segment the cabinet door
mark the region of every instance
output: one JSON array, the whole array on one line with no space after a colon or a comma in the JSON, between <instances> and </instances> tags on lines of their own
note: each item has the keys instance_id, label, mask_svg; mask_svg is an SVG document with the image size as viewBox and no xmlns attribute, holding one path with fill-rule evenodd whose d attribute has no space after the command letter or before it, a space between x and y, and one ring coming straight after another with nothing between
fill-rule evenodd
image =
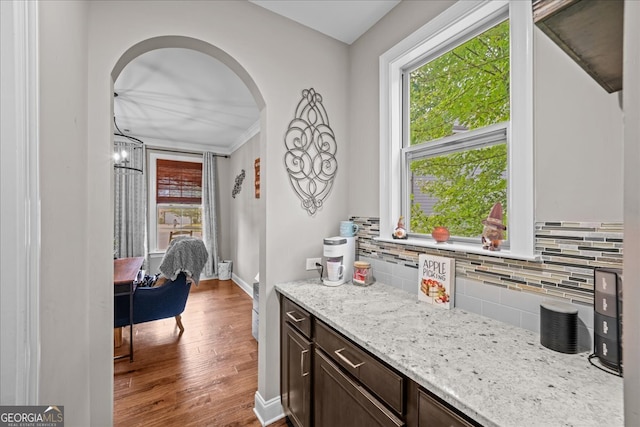
<instances>
[{"instance_id":1,"label":"cabinet door","mask_svg":"<svg viewBox=\"0 0 640 427\"><path fill-rule=\"evenodd\" d=\"M282 329L283 333L282 347L281 398L285 413L295 427L309 427L311 423L311 356L312 344L288 324L284 324Z\"/></svg>"},{"instance_id":2,"label":"cabinet door","mask_svg":"<svg viewBox=\"0 0 640 427\"><path fill-rule=\"evenodd\" d=\"M399 419L379 401L362 387L351 379L326 357L323 352L316 350L314 368L314 427L334 427L338 426L361 427L397 427L404 426L404 422Z\"/></svg>"},{"instance_id":3,"label":"cabinet door","mask_svg":"<svg viewBox=\"0 0 640 427\"><path fill-rule=\"evenodd\" d=\"M439 402L434 398L422 390L418 390L418 427L474 427L472 423Z\"/></svg>"},{"instance_id":4,"label":"cabinet door","mask_svg":"<svg viewBox=\"0 0 640 427\"><path fill-rule=\"evenodd\" d=\"M315 338L315 345L323 350L326 355L339 367L386 404L399 415L403 414L404 391L405 386L403 377L390 369L383 363L377 360L371 355L320 321L315 318L314 322Z\"/></svg>"}]
</instances>

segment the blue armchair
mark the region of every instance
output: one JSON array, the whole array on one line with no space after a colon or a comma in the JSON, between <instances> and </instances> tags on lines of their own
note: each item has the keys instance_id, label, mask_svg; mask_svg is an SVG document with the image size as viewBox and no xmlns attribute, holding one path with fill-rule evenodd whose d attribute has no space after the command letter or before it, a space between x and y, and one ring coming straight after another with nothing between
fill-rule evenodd
<instances>
[{"instance_id":1,"label":"blue armchair","mask_svg":"<svg viewBox=\"0 0 640 427\"><path fill-rule=\"evenodd\" d=\"M133 324L137 324L171 317L175 317L177 325L181 334L184 330L181 320L181 314L185 308L190 289L190 284L187 280L185 273L180 273L175 280L167 282L161 286L153 287L138 287L135 291L133 297ZM129 325L129 296L120 296L116 298L114 309L114 328L125 326Z\"/></svg>"}]
</instances>

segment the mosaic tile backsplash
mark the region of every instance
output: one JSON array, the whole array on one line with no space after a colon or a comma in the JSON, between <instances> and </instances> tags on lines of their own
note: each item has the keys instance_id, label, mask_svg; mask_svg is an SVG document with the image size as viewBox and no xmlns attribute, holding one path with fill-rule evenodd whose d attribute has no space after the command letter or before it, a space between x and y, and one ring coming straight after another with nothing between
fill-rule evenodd
<instances>
[{"instance_id":1,"label":"mosaic tile backsplash","mask_svg":"<svg viewBox=\"0 0 640 427\"><path fill-rule=\"evenodd\" d=\"M599 267L622 268L623 256L623 223L565 222L538 222L535 227L536 239L536 252L542 258L541 262L518 260L420 247L408 245L375 241L374 238L379 236L379 219L367 217L351 217L360 227L358 234L358 256L400 265L417 269L419 253L429 253L456 258L456 279L464 278L485 284L512 290L565 299L569 302L585 305L593 305L593 269Z\"/></svg>"}]
</instances>

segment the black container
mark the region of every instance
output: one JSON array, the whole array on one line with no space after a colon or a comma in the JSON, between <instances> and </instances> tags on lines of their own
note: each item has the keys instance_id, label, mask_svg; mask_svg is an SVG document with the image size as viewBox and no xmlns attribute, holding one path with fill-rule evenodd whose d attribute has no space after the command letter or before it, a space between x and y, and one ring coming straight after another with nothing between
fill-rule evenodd
<instances>
[{"instance_id":1,"label":"black container","mask_svg":"<svg viewBox=\"0 0 640 427\"><path fill-rule=\"evenodd\" d=\"M569 304L555 301L545 301L540 304L540 341L542 345L552 350L564 353L573 354L578 353L578 309Z\"/></svg>"},{"instance_id":2,"label":"black container","mask_svg":"<svg viewBox=\"0 0 640 427\"><path fill-rule=\"evenodd\" d=\"M622 270L610 268L595 268L594 273L594 354L604 366L622 375L623 362L622 357Z\"/></svg>"}]
</instances>

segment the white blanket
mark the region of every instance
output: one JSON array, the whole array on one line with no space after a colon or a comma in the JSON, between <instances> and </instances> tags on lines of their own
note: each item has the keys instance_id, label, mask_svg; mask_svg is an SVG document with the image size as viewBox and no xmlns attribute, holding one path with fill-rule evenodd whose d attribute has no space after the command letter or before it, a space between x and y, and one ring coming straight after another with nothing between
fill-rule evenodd
<instances>
[{"instance_id":1,"label":"white blanket","mask_svg":"<svg viewBox=\"0 0 640 427\"><path fill-rule=\"evenodd\" d=\"M208 258L208 253L205 245L203 241L196 238L185 236L179 236L170 242L169 246L164 256L159 269L163 275L171 280L175 280L182 271L192 278L196 285L199 283L200 275Z\"/></svg>"}]
</instances>

